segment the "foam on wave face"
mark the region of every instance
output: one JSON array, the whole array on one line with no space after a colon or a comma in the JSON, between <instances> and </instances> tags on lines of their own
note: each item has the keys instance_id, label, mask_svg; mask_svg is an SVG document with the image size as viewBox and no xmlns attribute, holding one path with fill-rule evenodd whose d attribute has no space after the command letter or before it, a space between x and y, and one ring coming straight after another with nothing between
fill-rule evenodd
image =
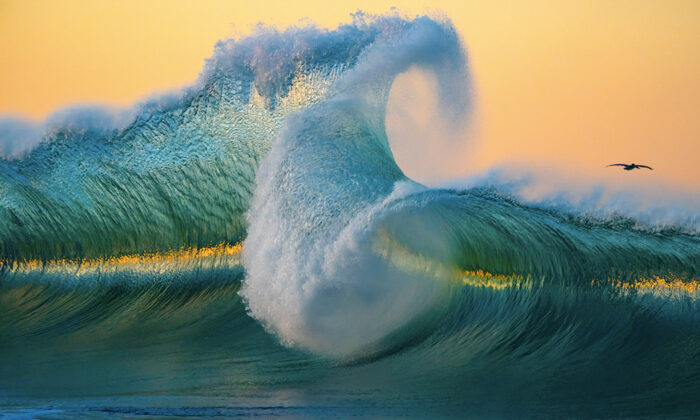
<instances>
[{"instance_id":1,"label":"foam on wave face","mask_svg":"<svg viewBox=\"0 0 700 420\"><path fill-rule=\"evenodd\" d=\"M447 110L462 112L468 103L466 61L453 27L449 23L420 18L399 25L379 38L361 54L358 63L334 84L327 99L290 118L258 171L255 195L248 214L249 230L245 244L244 259L247 275L242 292L253 316L279 335L283 342L337 357L357 354L421 315L441 296L446 284L425 274L410 275L394 267L372 249L377 225L388 209L400 204L404 197L423 188L407 181L393 159L384 128L385 107L392 79L412 66L420 66L436 74L440 82L439 95Z\"/></svg>"}]
</instances>

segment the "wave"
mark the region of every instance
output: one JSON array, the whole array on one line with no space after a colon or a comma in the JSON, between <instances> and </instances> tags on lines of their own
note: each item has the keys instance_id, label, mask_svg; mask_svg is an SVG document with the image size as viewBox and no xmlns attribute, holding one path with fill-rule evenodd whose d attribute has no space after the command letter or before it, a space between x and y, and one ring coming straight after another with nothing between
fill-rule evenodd
<instances>
[{"instance_id":1,"label":"wave","mask_svg":"<svg viewBox=\"0 0 700 420\"><path fill-rule=\"evenodd\" d=\"M355 385L405 387L465 403L457 389L469 390L472 399L521 391L540 402L614 398L623 406L627 395L647 395L651 388L687 397L697 392L700 288L700 243L692 219L665 220L662 228L648 228L629 212L603 218L546 201L528 203L507 186L481 183L459 188L430 188L408 179L395 161L385 129L386 106L393 80L415 66L435 75L441 113L459 129L470 107L467 56L450 21L430 17L358 16L353 23L330 31L308 26L280 31L262 28L249 37L219 42L196 84L178 93L150 99L129 110L72 109L42 125L43 138L30 152L0 161L0 301L3 326L0 333L17 347L28 341L70 339L78 347L90 336L106 340L155 344L151 333L200 353L203 342L236 350L236 356L216 355L234 366L255 366L235 374L258 387L319 381L331 370ZM575 382L583 397L559 385ZM285 346L273 343L266 329ZM612 368L625 371L612 379Z\"/></svg>"}]
</instances>

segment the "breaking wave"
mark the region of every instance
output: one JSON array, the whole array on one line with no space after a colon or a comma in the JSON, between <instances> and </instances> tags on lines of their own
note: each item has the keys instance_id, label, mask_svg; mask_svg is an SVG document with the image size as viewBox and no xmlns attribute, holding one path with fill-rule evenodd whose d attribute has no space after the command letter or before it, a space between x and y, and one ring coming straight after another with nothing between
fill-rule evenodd
<instances>
[{"instance_id":1,"label":"breaking wave","mask_svg":"<svg viewBox=\"0 0 700 420\"><path fill-rule=\"evenodd\" d=\"M453 402L510 398L515 389L523 393L521 405L556 407L607 402L626 413L678 413L698 406L686 401L698 392L700 324L699 306L700 243L692 219L653 228L617 208L615 218L597 218L575 208L523 202L506 187L429 188L407 178L395 161L385 129L385 108L395 76L416 67L435 75L440 106L446 118L460 128L470 107L466 54L449 20L424 17L408 20L395 15L374 17L358 14L354 22L331 31L316 28L262 29L245 38L220 42L194 87L146 101L129 110L71 109L36 127L0 130L6 136L26 136L39 130L43 136L33 149L0 161L0 305L5 352L17 351L28 343L60 341L79 347L89 335L117 343L152 343L151 334L201 353L203 342L239 352L215 354L242 382L259 388L316 383L331 371L360 388L411 389L406 394L433 392ZM22 394L13 366L4 366L0 388ZM277 345L259 325L290 349Z\"/></svg>"}]
</instances>

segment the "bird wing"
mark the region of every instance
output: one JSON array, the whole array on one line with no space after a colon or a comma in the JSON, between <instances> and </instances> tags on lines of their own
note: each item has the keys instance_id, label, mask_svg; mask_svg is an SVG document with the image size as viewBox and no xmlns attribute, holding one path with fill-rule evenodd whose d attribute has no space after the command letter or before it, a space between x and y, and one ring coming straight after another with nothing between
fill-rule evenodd
<instances>
[{"instance_id":1,"label":"bird wing","mask_svg":"<svg viewBox=\"0 0 700 420\"><path fill-rule=\"evenodd\" d=\"M654 169L649 166L645 165L637 165L638 167L643 168L647 168L651 170L652 170Z\"/></svg>"},{"instance_id":2,"label":"bird wing","mask_svg":"<svg viewBox=\"0 0 700 420\"><path fill-rule=\"evenodd\" d=\"M617 164L613 164L607 165L607 167L614 166L627 166L626 164L620 163L615 163Z\"/></svg>"}]
</instances>

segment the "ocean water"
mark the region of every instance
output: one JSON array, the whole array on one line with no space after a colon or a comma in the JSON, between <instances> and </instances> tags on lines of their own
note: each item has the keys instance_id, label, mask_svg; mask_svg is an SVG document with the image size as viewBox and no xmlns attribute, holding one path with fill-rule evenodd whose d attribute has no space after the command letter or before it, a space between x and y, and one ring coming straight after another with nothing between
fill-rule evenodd
<instances>
[{"instance_id":1,"label":"ocean water","mask_svg":"<svg viewBox=\"0 0 700 420\"><path fill-rule=\"evenodd\" d=\"M443 18L357 15L354 22L331 31L303 26L282 31L261 28L247 37L219 42L196 84L181 91L152 98L126 111L84 106L61 111L42 124L3 120L0 133L13 148L0 161L0 416L11 418L353 418L693 418L700 414L700 244L696 214L660 225L618 208L607 217L523 200L495 184L458 188L431 188L409 179L395 161L385 129L386 105L394 78L414 67L435 75L441 112L455 120L469 111L470 86L465 49L451 23ZM17 153L17 139L36 139L32 149Z\"/></svg>"}]
</instances>

